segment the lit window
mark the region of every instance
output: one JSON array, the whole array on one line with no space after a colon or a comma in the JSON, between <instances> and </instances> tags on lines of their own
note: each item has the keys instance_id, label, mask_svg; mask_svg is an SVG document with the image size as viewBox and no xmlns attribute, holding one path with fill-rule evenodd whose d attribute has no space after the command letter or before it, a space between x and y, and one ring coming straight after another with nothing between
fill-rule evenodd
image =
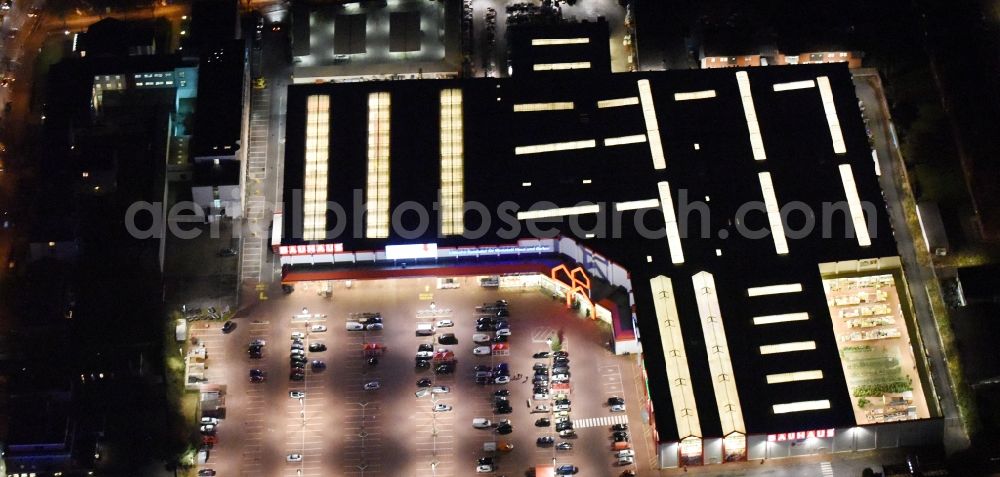
<instances>
[{"instance_id":1,"label":"lit window","mask_svg":"<svg viewBox=\"0 0 1000 477\"><path fill-rule=\"evenodd\" d=\"M802 341L798 342L792 342L768 345L763 345L759 347L761 355L774 354L802 351L814 350L816 349L816 345L815 341Z\"/></svg>"},{"instance_id":2,"label":"lit window","mask_svg":"<svg viewBox=\"0 0 1000 477\"><path fill-rule=\"evenodd\" d=\"M390 174L390 122L391 102L390 93L386 92L369 93L368 104L368 149L367 160L368 164L367 183L367 211L366 238L387 238L389 234L390 216L389 206Z\"/></svg>"},{"instance_id":3,"label":"lit window","mask_svg":"<svg viewBox=\"0 0 1000 477\"><path fill-rule=\"evenodd\" d=\"M462 89L447 89L441 91L440 96L441 199L442 207L441 213L442 227L442 234L447 235L461 235L464 231L464 152L463 129L463 106Z\"/></svg>"}]
</instances>

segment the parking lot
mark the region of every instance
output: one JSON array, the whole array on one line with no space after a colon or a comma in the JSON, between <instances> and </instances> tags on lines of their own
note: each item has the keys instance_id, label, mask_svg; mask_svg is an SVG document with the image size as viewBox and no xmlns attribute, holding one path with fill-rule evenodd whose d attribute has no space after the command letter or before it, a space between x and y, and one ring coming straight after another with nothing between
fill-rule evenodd
<instances>
[{"instance_id":1,"label":"parking lot","mask_svg":"<svg viewBox=\"0 0 1000 477\"><path fill-rule=\"evenodd\" d=\"M459 476L477 472L477 459L491 456L497 469L484 475L521 475L538 464L575 464L583 475L617 475L630 466L618 466L613 452L610 425L628 423L639 471L649 465L651 445L637 403L635 357L616 357L605 349L609 332L537 290L509 292L481 288L472 277L458 279L459 289L438 289L434 277L333 283L330 298L321 293L329 284L299 283L293 293L261 302L237 320L236 330L224 335L216 325L195 331L207 342L210 383L227 385L226 414L217 431L218 440L206 465L224 475L258 476ZM555 429L556 414L530 411L540 403L553 408L553 399L533 400L533 364L542 363L552 370L552 358L534 359L532 354L550 350L548 340L561 335L571 371L566 389L557 389L554 381L549 395L564 394L571 404L567 417L577 436L560 439ZM480 333L495 337L495 330L476 330L475 306L501 299L509 301L509 339L484 355L474 355L473 334ZM434 352L444 349L454 353L454 372L439 375L434 368L445 360L434 360L426 369L416 366L416 352L420 344L429 344ZM290 349L292 332L301 332L306 364L302 381L291 381ZM501 363L507 363L508 384L476 384L474 367L488 367L494 374ZM379 312L384 329L348 331L345 323L364 321L361 312ZM507 389L510 413L495 414L494 392ZM447 318L455 326L438 328L429 336L417 336L417 324L434 325ZM624 396L628 412L611 412L606 403L609 396ZM246 348L251 339L266 340L260 359L251 359ZM443 333L454 333L458 343L444 346L437 341ZM263 382L250 383L250 369L259 369L267 375ZM513 432L499 434L497 423L508 418ZM489 426L478 430L471 425L476 417L490 420ZM540 446L535 443L541 436L554 436L554 444ZM312 369L312 360L323 360L327 369ZM316 342L327 346L325 351L309 351ZM572 449L558 450L556 444L570 441ZM535 426L538 418L550 419L546 427ZM416 384L421 378L431 379L425 389ZM315 324L328 327L325 331L309 331ZM486 443L496 443L497 451L484 450ZM292 391L304 391L304 397L289 397ZM293 462L286 462L289 454L302 455Z\"/></svg>"}]
</instances>

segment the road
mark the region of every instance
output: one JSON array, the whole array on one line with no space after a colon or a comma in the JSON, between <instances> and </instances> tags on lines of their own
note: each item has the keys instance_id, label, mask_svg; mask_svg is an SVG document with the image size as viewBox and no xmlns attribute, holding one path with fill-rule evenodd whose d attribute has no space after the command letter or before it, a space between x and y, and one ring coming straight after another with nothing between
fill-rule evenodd
<instances>
[{"instance_id":1,"label":"road","mask_svg":"<svg viewBox=\"0 0 1000 477\"><path fill-rule=\"evenodd\" d=\"M906 219L907 212L914 214L914 199L905 192L903 184L908 180L896 139L884 94L879 79L871 73L858 72L854 75L857 95L866 106L866 114L872 131L881 170L880 184L889 208L889 213L910 291L923 344L930 363L931 377L945 420L944 444L947 452L951 453L968 447L969 439L961 422L938 331L928 295L931 289L927 285L937 280L933 268L922 265L918 258L918 253L927 253L916 249L915 239Z\"/></svg>"},{"instance_id":2,"label":"road","mask_svg":"<svg viewBox=\"0 0 1000 477\"><path fill-rule=\"evenodd\" d=\"M251 56L251 69L253 78L263 77L266 81L266 89L253 88L250 95L249 145L247 151L245 206L244 211L246 230L242 235L241 258L241 281L244 285L269 284L280 278L280 265L274 256L266 252L270 245L269 226L276 206L282 199L282 183L287 92L287 87L291 82L292 69L289 61L288 28L277 31L272 30L272 23L278 21L288 25L288 12L280 9L266 10L262 44L260 49L253 49Z\"/></svg>"}]
</instances>

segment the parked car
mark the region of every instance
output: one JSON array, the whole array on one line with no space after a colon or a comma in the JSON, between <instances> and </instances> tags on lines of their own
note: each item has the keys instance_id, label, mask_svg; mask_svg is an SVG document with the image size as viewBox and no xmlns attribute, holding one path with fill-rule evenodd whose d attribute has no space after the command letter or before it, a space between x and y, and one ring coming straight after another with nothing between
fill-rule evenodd
<instances>
[{"instance_id":1,"label":"parked car","mask_svg":"<svg viewBox=\"0 0 1000 477\"><path fill-rule=\"evenodd\" d=\"M300 454L288 454L286 457L286 462L293 463L302 462L303 458L304 457Z\"/></svg>"},{"instance_id":2,"label":"parked car","mask_svg":"<svg viewBox=\"0 0 1000 477\"><path fill-rule=\"evenodd\" d=\"M539 404L532 408L531 413L545 413L550 411L550 409L547 405L543 404Z\"/></svg>"},{"instance_id":3,"label":"parked car","mask_svg":"<svg viewBox=\"0 0 1000 477\"><path fill-rule=\"evenodd\" d=\"M424 387L428 387L432 385L432 380L429 378L420 378L416 383L417 386L422 388Z\"/></svg>"},{"instance_id":4,"label":"parked car","mask_svg":"<svg viewBox=\"0 0 1000 477\"><path fill-rule=\"evenodd\" d=\"M447 412L452 410L453 409L451 405L443 404L444 403L439 403L434 406L433 412Z\"/></svg>"},{"instance_id":5,"label":"parked car","mask_svg":"<svg viewBox=\"0 0 1000 477\"><path fill-rule=\"evenodd\" d=\"M509 422L505 422L498 425L496 429L497 433L502 435L509 434L513 431L513 426Z\"/></svg>"},{"instance_id":6,"label":"parked car","mask_svg":"<svg viewBox=\"0 0 1000 477\"><path fill-rule=\"evenodd\" d=\"M573 429L568 429L560 431L559 432L559 436L565 438L567 438L576 437L577 435Z\"/></svg>"},{"instance_id":7,"label":"parked car","mask_svg":"<svg viewBox=\"0 0 1000 477\"><path fill-rule=\"evenodd\" d=\"M454 372L455 368L454 363L442 363L435 367L435 374L450 374Z\"/></svg>"},{"instance_id":8,"label":"parked car","mask_svg":"<svg viewBox=\"0 0 1000 477\"><path fill-rule=\"evenodd\" d=\"M327 326L323 325L315 324L317 325L311 325L310 328L310 332L326 332L327 330Z\"/></svg>"},{"instance_id":9,"label":"parked car","mask_svg":"<svg viewBox=\"0 0 1000 477\"><path fill-rule=\"evenodd\" d=\"M610 406L610 411L613 412L625 412L626 408L625 404L613 404L615 405Z\"/></svg>"},{"instance_id":10,"label":"parked car","mask_svg":"<svg viewBox=\"0 0 1000 477\"><path fill-rule=\"evenodd\" d=\"M370 323L366 325L366 329L371 331L378 330L382 330L383 328L383 324L381 323Z\"/></svg>"},{"instance_id":11,"label":"parked car","mask_svg":"<svg viewBox=\"0 0 1000 477\"><path fill-rule=\"evenodd\" d=\"M538 427L547 427L551 425L551 423L550 419L546 418L540 418L535 421L535 426Z\"/></svg>"},{"instance_id":12,"label":"parked car","mask_svg":"<svg viewBox=\"0 0 1000 477\"><path fill-rule=\"evenodd\" d=\"M198 477L211 477L216 476L216 471L212 469L202 469L198 471Z\"/></svg>"},{"instance_id":13,"label":"parked car","mask_svg":"<svg viewBox=\"0 0 1000 477\"><path fill-rule=\"evenodd\" d=\"M560 465L556 470L556 475L572 475L577 474L579 470L577 466L571 465Z\"/></svg>"},{"instance_id":14,"label":"parked car","mask_svg":"<svg viewBox=\"0 0 1000 477\"><path fill-rule=\"evenodd\" d=\"M556 449L559 450L570 450L573 448L573 444L571 442L565 441L561 441L556 445Z\"/></svg>"},{"instance_id":15,"label":"parked car","mask_svg":"<svg viewBox=\"0 0 1000 477\"><path fill-rule=\"evenodd\" d=\"M214 435L216 431L217 426L214 424L206 424L201 426L200 427L199 429L201 434L206 435Z\"/></svg>"},{"instance_id":16,"label":"parked car","mask_svg":"<svg viewBox=\"0 0 1000 477\"><path fill-rule=\"evenodd\" d=\"M364 329L364 325L355 321L349 321L345 323L345 327L347 331L360 331Z\"/></svg>"},{"instance_id":17,"label":"parked car","mask_svg":"<svg viewBox=\"0 0 1000 477\"><path fill-rule=\"evenodd\" d=\"M535 359L539 359L548 358L550 355L550 353L546 351L541 351L543 352L537 352L533 354L533 358Z\"/></svg>"},{"instance_id":18,"label":"parked car","mask_svg":"<svg viewBox=\"0 0 1000 477\"><path fill-rule=\"evenodd\" d=\"M444 333L438 337L438 343L444 345L457 345L458 341L457 337L452 333Z\"/></svg>"},{"instance_id":19,"label":"parked car","mask_svg":"<svg viewBox=\"0 0 1000 477\"><path fill-rule=\"evenodd\" d=\"M207 424L217 425L219 424L219 420L218 418L210 417L202 417L199 422L203 425L209 425Z\"/></svg>"},{"instance_id":20,"label":"parked car","mask_svg":"<svg viewBox=\"0 0 1000 477\"><path fill-rule=\"evenodd\" d=\"M492 347L486 346L477 346L479 347L475 347L473 351L474 355L481 356L489 355L492 353L491 348Z\"/></svg>"},{"instance_id":21,"label":"parked car","mask_svg":"<svg viewBox=\"0 0 1000 477\"><path fill-rule=\"evenodd\" d=\"M431 392L434 394L441 394L450 393L450 388L447 386L436 386L431 388Z\"/></svg>"},{"instance_id":22,"label":"parked car","mask_svg":"<svg viewBox=\"0 0 1000 477\"><path fill-rule=\"evenodd\" d=\"M422 351L426 351L433 352L434 348L432 344L426 343L422 343L418 345L418 349L417 350L418 352Z\"/></svg>"},{"instance_id":23,"label":"parked car","mask_svg":"<svg viewBox=\"0 0 1000 477\"><path fill-rule=\"evenodd\" d=\"M505 388L494 391L493 395L496 397L505 397L509 396L510 392Z\"/></svg>"},{"instance_id":24,"label":"parked car","mask_svg":"<svg viewBox=\"0 0 1000 477\"><path fill-rule=\"evenodd\" d=\"M489 419L483 418L474 418L471 425L475 428L482 429L491 427L492 423Z\"/></svg>"},{"instance_id":25,"label":"parked car","mask_svg":"<svg viewBox=\"0 0 1000 477\"><path fill-rule=\"evenodd\" d=\"M447 327L453 327L455 323L451 320L440 320L436 322L436 327L440 328Z\"/></svg>"},{"instance_id":26,"label":"parked car","mask_svg":"<svg viewBox=\"0 0 1000 477\"><path fill-rule=\"evenodd\" d=\"M494 385L495 384L506 384L510 382L510 377L508 376L496 376L493 380Z\"/></svg>"},{"instance_id":27,"label":"parked car","mask_svg":"<svg viewBox=\"0 0 1000 477\"><path fill-rule=\"evenodd\" d=\"M222 329L223 333L229 333L234 330L235 330L236 326L236 322L232 321L228 321L223 325Z\"/></svg>"},{"instance_id":28,"label":"parked car","mask_svg":"<svg viewBox=\"0 0 1000 477\"><path fill-rule=\"evenodd\" d=\"M306 394L305 391L295 390L293 390L289 392L289 397L293 399L300 399L305 398Z\"/></svg>"},{"instance_id":29,"label":"parked car","mask_svg":"<svg viewBox=\"0 0 1000 477\"><path fill-rule=\"evenodd\" d=\"M290 335L290 339L293 340L301 340L305 338L305 334L301 332L292 332Z\"/></svg>"},{"instance_id":30,"label":"parked car","mask_svg":"<svg viewBox=\"0 0 1000 477\"><path fill-rule=\"evenodd\" d=\"M380 383L377 381L372 381L364 384L363 389L367 391L370 390L376 390L380 388Z\"/></svg>"},{"instance_id":31,"label":"parked car","mask_svg":"<svg viewBox=\"0 0 1000 477\"><path fill-rule=\"evenodd\" d=\"M614 431L624 431L628 430L628 425L624 423L619 423L621 424L615 424L611 426L611 430Z\"/></svg>"},{"instance_id":32,"label":"parked car","mask_svg":"<svg viewBox=\"0 0 1000 477\"><path fill-rule=\"evenodd\" d=\"M327 347L324 343L320 342L313 342L309 344L309 351L312 352L319 352L326 351Z\"/></svg>"},{"instance_id":33,"label":"parked car","mask_svg":"<svg viewBox=\"0 0 1000 477\"><path fill-rule=\"evenodd\" d=\"M551 436L541 436L536 439L536 445L540 446L544 446L551 445L554 443L554 438Z\"/></svg>"},{"instance_id":34,"label":"parked car","mask_svg":"<svg viewBox=\"0 0 1000 477\"><path fill-rule=\"evenodd\" d=\"M311 368L315 371L320 370L322 370L326 368L326 364L324 361L318 360L314 360L309 364L311 364Z\"/></svg>"},{"instance_id":35,"label":"parked car","mask_svg":"<svg viewBox=\"0 0 1000 477\"><path fill-rule=\"evenodd\" d=\"M491 339L490 335L482 333L475 333L472 338L475 343L488 343L492 340Z\"/></svg>"},{"instance_id":36,"label":"parked car","mask_svg":"<svg viewBox=\"0 0 1000 477\"><path fill-rule=\"evenodd\" d=\"M556 424L556 430L559 431L566 430L574 428L573 427L572 423L568 421L563 421L565 422L560 422Z\"/></svg>"}]
</instances>

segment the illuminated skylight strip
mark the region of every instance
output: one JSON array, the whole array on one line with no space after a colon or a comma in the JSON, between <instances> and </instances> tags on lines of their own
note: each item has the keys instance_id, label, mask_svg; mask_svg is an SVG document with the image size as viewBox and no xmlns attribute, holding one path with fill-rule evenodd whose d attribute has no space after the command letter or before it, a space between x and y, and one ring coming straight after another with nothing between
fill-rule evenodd
<instances>
[{"instance_id":1,"label":"illuminated skylight strip","mask_svg":"<svg viewBox=\"0 0 1000 477\"><path fill-rule=\"evenodd\" d=\"M464 231L464 150L463 127L463 101L461 89L445 89L440 92L440 133L441 177L441 226L443 235L461 235Z\"/></svg>"},{"instance_id":2,"label":"illuminated skylight strip","mask_svg":"<svg viewBox=\"0 0 1000 477\"><path fill-rule=\"evenodd\" d=\"M764 147L755 109L747 71L738 71L736 75L737 80L748 129L753 156L755 160L766 160L766 153Z\"/></svg>"},{"instance_id":3,"label":"illuminated skylight strip","mask_svg":"<svg viewBox=\"0 0 1000 477\"><path fill-rule=\"evenodd\" d=\"M792 293L801 292L803 288L800 283L794 283L790 284L782 284L748 288L748 295L752 297L777 294Z\"/></svg>"},{"instance_id":4,"label":"illuminated skylight strip","mask_svg":"<svg viewBox=\"0 0 1000 477\"><path fill-rule=\"evenodd\" d=\"M585 44L589 43L589 38L536 38L531 41L532 46L548 46L557 45L580 44Z\"/></svg>"},{"instance_id":5,"label":"illuminated skylight strip","mask_svg":"<svg viewBox=\"0 0 1000 477\"><path fill-rule=\"evenodd\" d=\"M763 345L759 347L761 355L775 354L801 351L814 350L816 349L816 345L815 341L803 341L799 342L792 342L768 345Z\"/></svg>"},{"instance_id":6,"label":"illuminated skylight strip","mask_svg":"<svg viewBox=\"0 0 1000 477\"><path fill-rule=\"evenodd\" d=\"M680 264L684 262L683 252L681 246L680 236L668 181L662 181L657 183L660 199L661 209L664 217L666 234L672 263L676 264Z\"/></svg>"},{"instance_id":7,"label":"illuminated skylight strip","mask_svg":"<svg viewBox=\"0 0 1000 477\"><path fill-rule=\"evenodd\" d=\"M832 90L828 77L824 76L819 76L817 80L826 118L830 132L835 154L844 154L847 152L836 109Z\"/></svg>"},{"instance_id":8,"label":"illuminated skylight strip","mask_svg":"<svg viewBox=\"0 0 1000 477\"><path fill-rule=\"evenodd\" d=\"M815 82L812 80L803 80L801 81L797 81L782 83L775 83L773 86L773 90L776 92L811 88L815 87Z\"/></svg>"},{"instance_id":9,"label":"illuminated skylight strip","mask_svg":"<svg viewBox=\"0 0 1000 477\"><path fill-rule=\"evenodd\" d=\"M754 325L762 325L809 320L809 315L805 312L798 312L794 313L790 313L773 315L758 316L753 318Z\"/></svg>"},{"instance_id":10,"label":"illuminated skylight strip","mask_svg":"<svg viewBox=\"0 0 1000 477\"><path fill-rule=\"evenodd\" d=\"M517 213L517 220L525 220L560 217L595 213L599 212L599 205L586 205L584 206L578 206L561 208L523 211Z\"/></svg>"},{"instance_id":11,"label":"illuminated skylight strip","mask_svg":"<svg viewBox=\"0 0 1000 477\"><path fill-rule=\"evenodd\" d=\"M716 90L703 90L701 91L684 92L674 93L674 101L682 101L703 99L707 99L716 97Z\"/></svg>"},{"instance_id":12,"label":"illuminated skylight strip","mask_svg":"<svg viewBox=\"0 0 1000 477\"><path fill-rule=\"evenodd\" d=\"M570 110L574 109L574 102L548 102L546 103L526 103L514 104L513 109L514 112L528 112L545 111L566 110Z\"/></svg>"},{"instance_id":13,"label":"illuminated skylight strip","mask_svg":"<svg viewBox=\"0 0 1000 477\"><path fill-rule=\"evenodd\" d=\"M325 95L312 95L307 97L306 103L305 159L303 197L303 239L309 241L325 239L326 223L326 206L328 186L330 97Z\"/></svg>"},{"instance_id":14,"label":"illuminated skylight strip","mask_svg":"<svg viewBox=\"0 0 1000 477\"><path fill-rule=\"evenodd\" d=\"M570 150L589 148L596 147L596 140L580 140L566 142L521 146L515 147L515 155L523 155Z\"/></svg>"},{"instance_id":15,"label":"illuminated skylight strip","mask_svg":"<svg viewBox=\"0 0 1000 477\"><path fill-rule=\"evenodd\" d=\"M776 251L779 254L787 254L789 251L781 219L780 210L773 187L773 184L769 172L762 172L758 174L770 228Z\"/></svg>"},{"instance_id":16,"label":"illuminated skylight strip","mask_svg":"<svg viewBox=\"0 0 1000 477\"><path fill-rule=\"evenodd\" d=\"M853 176L852 168L850 164L841 164L839 169L855 232L856 237L860 246L865 247L871 245L871 240L855 182Z\"/></svg>"},{"instance_id":17,"label":"illuminated skylight strip","mask_svg":"<svg viewBox=\"0 0 1000 477\"><path fill-rule=\"evenodd\" d=\"M728 435L733 432L746 433L739 396L736 385L732 363L718 300L716 285L713 274L702 271L692 276L693 283L709 364L723 435Z\"/></svg>"},{"instance_id":18,"label":"illuminated skylight strip","mask_svg":"<svg viewBox=\"0 0 1000 477\"><path fill-rule=\"evenodd\" d=\"M551 63L533 64L533 71L552 71L565 70L584 69L588 69L592 66L590 62L564 62L560 63Z\"/></svg>"},{"instance_id":19,"label":"illuminated skylight strip","mask_svg":"<svg viewBox=\"0 0 1000 477\"><path fill-rule=\"evenodd\" d=\"M613 146L633 144L642 143L646 142L646 136L643 134L636 135L632 135L617 137L613 137L604 139L604 146Z\"/></svg>"},{"instance_id":20,"label":"illuminated skylight strip","mask_svg":"<svg viewBox=\"0 0 1000 477\"><path fill-rule=\"evenodd\" d=\"M823 379L823 372L820 370L811 370L807 371L801 371L766 375L766 382L769 384L775 384L793 382L812 380L818 380Z\"/></svg>"},{"instance_id":21,"label":"illuminated skylight strip","mask_svg":"<svg viewBox=\"0 0 1000 477\"><path fill-rule=\"evenodd\" d=\"M647 199L645 200L641 200L621 202L616 203L615 207L617 211L622 211L635 210L649 208L655 208L660 206L660 203L658 199Z\"/></svg>"},{"instance_id":22,"label":"illuminated skylight strip","mask_svg":"<svg viewBox=\"0 0 1000 477\"><path fill-rule=\"evenodd\" d=\"M650 85L648 80L643 79L638 81L639 96L642 108L654 169L660 170L665 169L665 157L663 152L657 119L652 95Z\"/></svg>"},{"instance_id":23,"label":"illuminated skylight strip","mask_svg":"<svg viewBox=\"0 0 1000 477\"><path fill-rule=\"evenodd\" d=\"M773 413L778 414L808 411L829 409L831 405L829 400L817 400L813 401L805 401L790 403L773 405Z\"/></svg>"},{"instance_id":24,"label":"illuminated skylight strip","mask_svg":"<svg viewBox=\"0 0 1000 477\"><path fill-rule=\"evenodd\" d=\"M682 332L671 280L661 275L650 279L650 283L658 325L669 387L678 433L681 438L693 436L701 437L700 422Z\"/></svg>"},{"instance_id":25,"label":"illuminated skylight strip","mask_svg":"<svg viewBox=\"0 0 1000 477\"><path fill-rule=\"evenodd\" d=\"M600 100L596 103L598 108L607 108L628 106L635 105L639 104L639 97L626 97L624 98L620 98L604 100Z\"/></svg>"},{"instance_id":26,"label":"illuminated skylight strip","mask_svg":"<svg viewBox=\"0 0 1000 477\"><path fill-rule=\"evenodd\" d=\"M367 205L366 238L387 238L389 234L390 215L389 208L390 176L390 92L374 92L369 94L368 101L368 137L367 160L367 182L366 197Z\"/></svg>"}]
</instances>

